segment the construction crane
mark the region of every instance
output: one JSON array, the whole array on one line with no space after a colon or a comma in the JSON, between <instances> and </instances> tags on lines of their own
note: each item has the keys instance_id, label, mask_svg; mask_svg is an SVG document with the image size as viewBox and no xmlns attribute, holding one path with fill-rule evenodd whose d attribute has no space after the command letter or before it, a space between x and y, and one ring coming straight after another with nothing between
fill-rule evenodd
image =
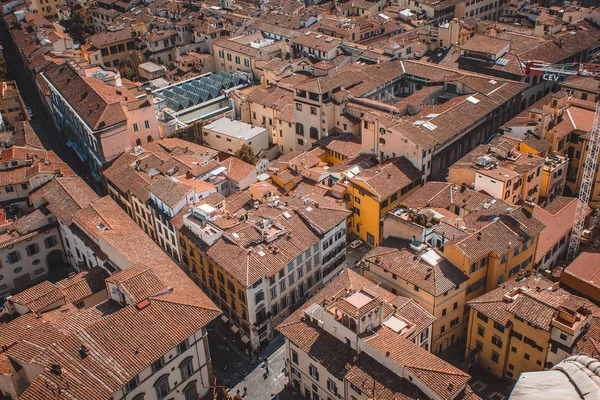
<instances>
[{"instance_id":1,"label":"construction crane","mask_svg":"<svg viewBox=\"0 0 600 400\"><path fill-rule=\"evenodd\" d=\"M578 202L572 231L567 254L567 261L571 262L578 254L588 212L588 206L595 178L596 168L600 151L600 102L597 102L594 117L593 125L590 134L589 146L585 158L579 192ZM527 75L534 76L542 76L542 80L561 82L565 80L567 76L587 76L600 79L600 64L590 63L550 64L537 61L529 61L524 63L525 71Z\"/></svg>"},{"instance_id":2,"label":"construction crane","mask_svg":"<svg viewBox=\"0 0 600 400\"><path fill-rule=\"evenodd\" d=\"M585 223L588 212L588 205L595 177L597 163L600 150L600 102L597 102L592 129L590 133L589 145L584 164L579 193L579 199L569 245L567 256L567 261L571 262L577 256L583 232L585 227Z\"/></svg>"}]
</instances>

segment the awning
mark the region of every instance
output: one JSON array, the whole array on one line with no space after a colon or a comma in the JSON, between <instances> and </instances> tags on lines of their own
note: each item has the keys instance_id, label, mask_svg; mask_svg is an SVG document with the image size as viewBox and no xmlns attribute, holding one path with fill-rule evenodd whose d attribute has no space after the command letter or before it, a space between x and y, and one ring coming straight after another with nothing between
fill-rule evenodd
<instances>
[{"instance_id":1,"label":"awning","mask_svg":"<svg viewBox=\"0 0 600 400\"><path fill-rule=\"evenodd\" d=\"M228 316L222 315L224 316L221 316L222 321L226 323L230 320L226 317Z\"/></svg>"},{"instance_id":2,"label":"awning","mask_svg":"<svg viewBox=\"0 0 600 400\"><path fill-rule=\"evenodd\" d=\"M241 338L242 342L245 344L247 344L250 340L247 336L243 335Z\"/></svg>"},{"instance_id":3,"label":"awning","mask_svg":"<svg viewBox=\"0 0 600 400\"><path fill-rule=\"evenodd\" d=\"M234 333L237 333L239 331L239 327L238 329L234 324L233 326L232 324L231 329Z\"/></svg>"}]
</instances>

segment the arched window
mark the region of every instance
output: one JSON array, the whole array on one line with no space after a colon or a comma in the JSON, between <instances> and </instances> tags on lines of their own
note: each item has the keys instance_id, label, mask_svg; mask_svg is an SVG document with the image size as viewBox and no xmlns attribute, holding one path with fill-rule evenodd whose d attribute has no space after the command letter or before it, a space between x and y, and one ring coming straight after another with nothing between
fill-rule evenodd
<instances>
[{"instance_id":1,"label":"arched window","mask_svg":"<svg viewBox=\"0 0 600 400\"><path fill-rule=\"evenodd\" d=\"M142 142L141 144L141 139L137 138L136 141L136 146L141 146Z\"/></svg>"},{"instance_id":2,"label":"arched window","mask_svg":"<svg viewBox=\"0 0 600 400\"><path fill-rule=\"evenodd\" d=\"M147 138L147 142L152 142L153 139L151 135L148 135Z\"/></svg>"},{"instance_id":3,"label":"arched window","mask_svg":"<svg viewBox=\"0 0 600 400\"><path fill-rule=\"evenodd\" d=\"M146 393L141 393L132 398L132 400L144 400L145 394Z\"/></svg>"},{"instance_id":4,"label":"arched window","mask_svg":"<svg viewBox=\"0 0 600 400\"><path fill-rule=\"evenodd\" d=\"M157 398L158 400L162 400L163 399L169 394L170 390L168 378L169 376L170 375L166 374L162 376L154 383Z\"/></svg>"},{"instance_id":5,"label":"arched window","mask_svg":"<svg viewBox=\"0 0 600 400\"><path fill-rule=\"evenodd\" d=\"M188 379L194 374L193 357L189 356L182 361L179 366L180 372L181 370L182 381L186 381Z\"/></svg>"},{"instance_id":6,"label":"arched window","mask_svg":"<svg viewBox=\"0 0 600 400\"><path fill-rule=\"evenodd\" d=\"M191 381L183 390L185 400L195 400L198 398L198 394L197 390L196 381Z\"/></svg>"}]
</instances>

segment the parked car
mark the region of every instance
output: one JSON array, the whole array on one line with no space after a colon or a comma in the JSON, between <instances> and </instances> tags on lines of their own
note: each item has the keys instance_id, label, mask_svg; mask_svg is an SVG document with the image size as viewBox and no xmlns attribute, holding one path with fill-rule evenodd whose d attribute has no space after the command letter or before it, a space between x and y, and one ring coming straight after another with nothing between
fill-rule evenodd
<instances>
[{"instance_id":1,"label":"parked car","mask_svg":"<svg viewBox=\"0 0 600 400\"><path fill-rule=\"evenodd\" d=\"M361 240L357 239L353 241L352 241L349 246L353 249L355 249L361 246L364 243Z\"/></svg>"}]
</instances>

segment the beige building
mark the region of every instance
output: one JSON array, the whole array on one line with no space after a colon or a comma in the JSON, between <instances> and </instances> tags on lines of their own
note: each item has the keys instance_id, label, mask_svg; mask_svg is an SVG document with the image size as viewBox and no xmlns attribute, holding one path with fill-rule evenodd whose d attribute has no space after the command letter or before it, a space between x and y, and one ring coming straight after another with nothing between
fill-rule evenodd
<instances>
[{"instance_id":1,"label":"beige building","mask_svg":"<svg viewBox=\"0 0 600 400\"><path fill-rule=\"evenodd\" d=\"M223 71L231 73L237 71L247 72L257 81L261 80L263 73L259 65L262 62L267 62L277 57L282 57L289 52L289 46L287 42L266 38L262 33L255 33L251 35L246 35L229 38L223 38L213 43L213 54L215 58L215 66L217 72Z\"/></svg>"},{"instance_id":2,"label":"beige building","mask_svg":"<svg viewBox=\"0 0 600 400\"><path fill-rule=\"evenodd\" d=\"M64 0L31 0L30 11L35 12L50 20L54 20L58 19L58 8L64 5Z\"/></svg>"},{"instance_id":3,"label":"beige building","mask_svg":"<svg viewBox=\"0 0 600 400\"><path fill-rule=\"evenodd\" d=\"M116 31L107 31L90 36L87 40L87 42L91 47L88 51L92 54L99 50L101 55L101 63L108 67L117 67L120 62L128 58L131 51L135 50L134 39L134 32L130 29L123 29ZM91 63L95 63L95 60L87 60Z\"/></svg>"},{"instance_id":4,"label":"beige building","mask_svg":"<svg viewBox=\"0 0 600 400\"><path fill-rule=\"evenodd\" d=\"M226 117L222 117L202 127L203 143L210 147L233 155L244 145L251 146L256 155L269 148L269 137L268 130L259 126L251 125L240 121L236 121Z\"/></svg>"}]
</instances>

